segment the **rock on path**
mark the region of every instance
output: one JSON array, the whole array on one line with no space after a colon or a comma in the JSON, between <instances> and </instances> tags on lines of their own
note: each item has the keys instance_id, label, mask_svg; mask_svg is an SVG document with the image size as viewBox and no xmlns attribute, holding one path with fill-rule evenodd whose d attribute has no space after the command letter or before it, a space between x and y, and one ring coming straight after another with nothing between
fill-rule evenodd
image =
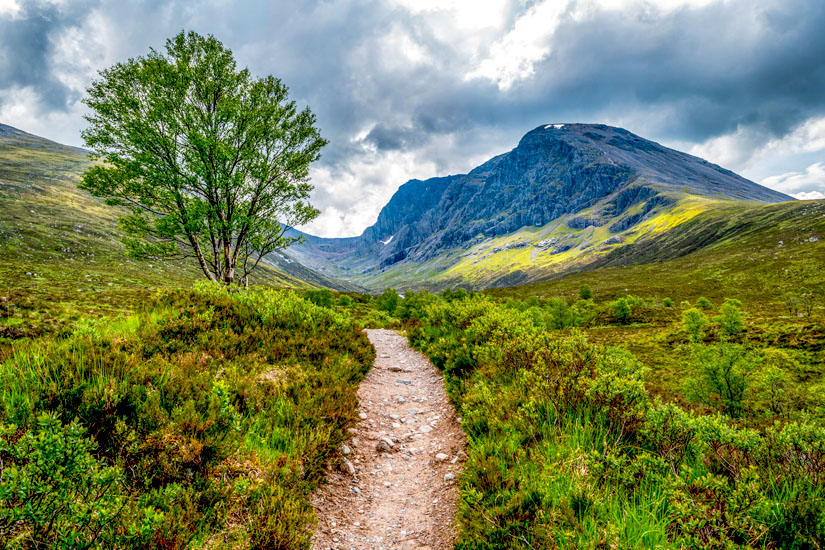
<instances>
[{"instance_id":1,"label":"rock on path","mask_svg":"<svg viewBox=\"0 0 825 550\"><path fill-rule=\"evenodd\" d=\"M321 487L312 498L319 522L311 545L314 550L339 549L364 549L445 550L452 548L455 536L454 518L457 493L456 476L462 465L466 440L444 389L440 374L425 356L411 349L405 337L394 331L380 329L366 331L376 350L376 362L358 389L360 421L347 445L346 459L354 467L355 473L346 465L333 464L329 473L329 483Z\"/></svg>"}]
</instances>

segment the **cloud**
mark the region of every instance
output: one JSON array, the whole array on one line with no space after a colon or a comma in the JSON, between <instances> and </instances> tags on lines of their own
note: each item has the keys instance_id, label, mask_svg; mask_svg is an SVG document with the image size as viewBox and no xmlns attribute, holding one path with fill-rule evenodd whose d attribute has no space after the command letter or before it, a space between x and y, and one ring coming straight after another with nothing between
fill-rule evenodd
<instances>
[{"instance_id":1,"label":"cloud","mask_svg":"<svg viewBox=\"0 0 825 550\"><path fill-rule=\"evenodd\" d=\"M0 121L70 144L80 145L79 132L84 126L81 96L98 69L144 53L184 28L216 35L256 74L276 74L290 87L291 97L313 109L329 145L312 171L315 203L324 214L305 229L326 236L357 234L372 221L391 194L406 180L467 171L488 158L512 148L526 131L546 122L602 122L616 125L740 171L770 165L767 175L805 173L825 143L825 2L817 0L495 0L309 0L301 2L202 0L147 0L139 3L110 0L0 0ZM794 158L798 164L775 168L769 159ZM813 192L820 188L799 188L798 193Z\"/></svg>"},{"instance_id":2,"label":"cloud","mask_svg":"<svg viewBox=\"0 0 825 550\"><path fill-rule=\"evenodd\" d=\"M819 162L809 166L803 171L790 172L766 178L760 182L764 186L793 195L794 197L802 199L821 198L825 198L822 195L825 190L825 162Z\"/></svg>"}]
</instances>

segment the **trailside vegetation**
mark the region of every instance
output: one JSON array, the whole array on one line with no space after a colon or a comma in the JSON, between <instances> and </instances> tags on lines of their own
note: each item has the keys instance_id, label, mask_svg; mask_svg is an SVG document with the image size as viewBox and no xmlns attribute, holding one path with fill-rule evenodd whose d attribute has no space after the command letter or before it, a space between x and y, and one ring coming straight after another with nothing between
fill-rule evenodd
<instances>
[{"instance_id":1,"label":"trailside vegetation","mask_svg":"<svg viewBox=\"0 0 825 550\"><path fill-rule=\"evenodd\" d=\"M314 515L307 497L323 478L327 464L356 420L356 389L375 356L366 337L347 316L313 304L293 292L258 289L234 293L206 281L192 290L162 291L136 312L115 318L80 319L70 333L33 339L16 345L0 365L0 548L101 548L308 548Z\"/></svg>"},{"instance_id":2,"label":"trailside vegetation","mask_svg":"<svg viewBox=\"0 0 825 550\"><path fill-rule=\"evenodd\" d=\"M308 180L308 166L318 159L325 142L316 126L316 119L308 107L301 110L289 99L287 87L273 75L254 79L247 69L238 70L232 52L214 37L182 32L167 42L165 55L152 49L148 55L119 63L101 72L99 78L88 88L85 103L90 109L82 139L98 161L84 173L81 188L129 211L120 221L128 251L134 257L193 256L207 279L227 284L244 281L264 255L298 240L285 232L289 227L307 223L319 214L307 201L312 187Z\"/></svg>"},{"instance_id":3,"label":"trailside vegetation","mask_svg":"<svg viewBox=\"0 0 825 550\"><path fill-rule=\"evenodd\" d=\"M697 378L690 380L694 395L711 409L706 415L651 396L645 386L646 369L626 350L589 343L583 331L553 332L530 310L504 305L482 295L452 301L440 300L429 303L409 326L409 340L443 370L448 389L470 441L469 457L461 477L458 549L511 548L821 548L825 537L825 434L821 422L801 412L764 422L746 398L751 383L776 392L783 382L780 368L767 380L758 380L757 365L774 360L778 350L754 350L735 343L691 344ZM613 312L619 324L628 321L622 312ZM627 305L637 300L624 298Z\"/></svg>"}]
</instances>

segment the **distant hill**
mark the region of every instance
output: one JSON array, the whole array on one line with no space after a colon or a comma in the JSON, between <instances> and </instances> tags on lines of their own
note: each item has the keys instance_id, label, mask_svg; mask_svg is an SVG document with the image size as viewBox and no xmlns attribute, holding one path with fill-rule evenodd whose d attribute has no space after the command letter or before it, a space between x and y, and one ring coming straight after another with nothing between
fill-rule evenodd
<instances>
[{"instance_id":1,"label":"distant hill","mask_svg":"<svg viewBox=\"0 0 825 550\"><path fill-rule=\"evenodd\" d=\"M88 152L82 149L63 145L0 123L0 233L0 285L6 287L44 288L63 287L76 292L91 290L181 285L202 277L194 261L178 260L136 262L125 258L117 221L122 212L76 187L80 175L89 163ZM276 286L302 288L322 286L345 290L359 290L356 285L328 278L292 261L273 257L253 273L252 281Z\"/></svg>"},{"instance_id":2,"label":"distant hill","mask_svg":"<svg viewBox=\"0 0 825 550\"><path fill-rule=\"evenodd\" d=\"M501 286L542 279L571 270L579 270L605 256L619 259L625 246L654 234L662 233L707 210L730 203L773 203L794 200L789 196L776 192L702 159L663 146L621 129L600 124L545 124L527 133L513 150L489 160L467 174L405 182L380 213L376 222L357 238L325 239L308 236L305 244L287 253L311 268L376 289L386 286L439 288L459 284L476 287Z\"/></svg>"}]
</instances>

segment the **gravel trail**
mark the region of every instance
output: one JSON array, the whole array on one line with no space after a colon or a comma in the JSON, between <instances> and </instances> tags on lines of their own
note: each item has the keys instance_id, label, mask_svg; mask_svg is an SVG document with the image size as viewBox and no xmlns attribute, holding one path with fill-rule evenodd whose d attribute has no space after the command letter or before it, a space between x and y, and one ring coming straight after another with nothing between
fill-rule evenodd
<instances>
[{"instance_id":1,"label":"gravel trail","mask_svg":"<svg viewBox=\"0 0 825 550\"><path fill-rule=\"evenodd\" d=\"M466 441L453 407L448 401L441 375L425 356L411 349L405 337L395 331L378 329L365 331L376 350L376 362L358 389L360 421L329 478L329 483L321 487L312 500L319 521L312 544L313 550L340 549L364 549L445 550L452 548L455 536L454 519L457 491L457 475L466 456L463 451Z\"/></svg>"}]
</instances>

